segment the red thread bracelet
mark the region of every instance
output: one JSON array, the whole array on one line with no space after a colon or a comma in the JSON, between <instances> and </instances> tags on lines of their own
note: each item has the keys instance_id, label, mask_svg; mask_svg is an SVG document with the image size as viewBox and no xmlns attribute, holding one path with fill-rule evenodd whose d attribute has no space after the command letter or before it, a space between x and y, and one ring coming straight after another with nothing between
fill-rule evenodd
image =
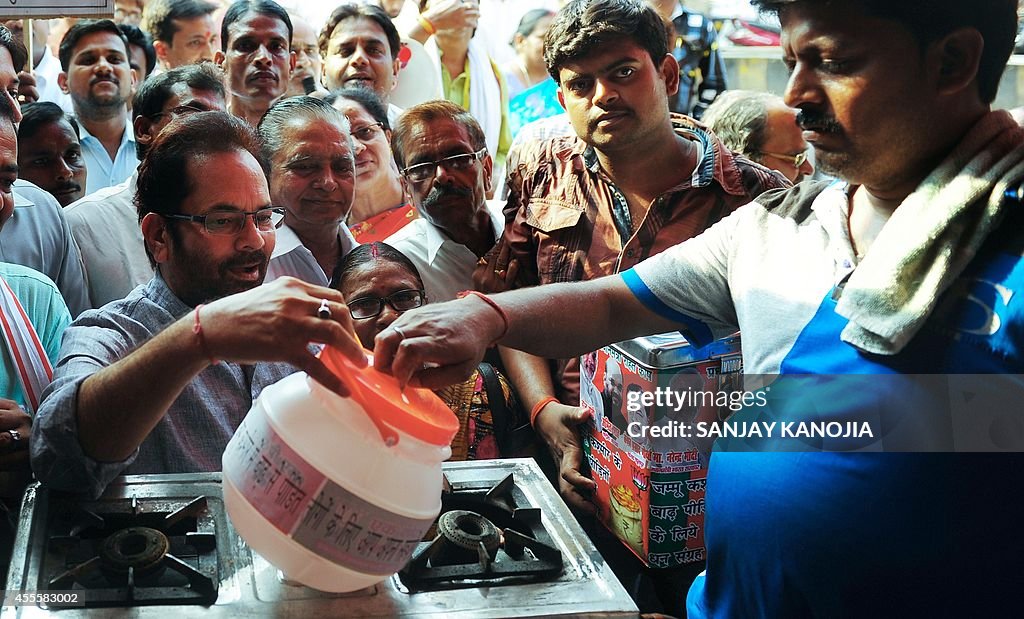
<instances>
[{"instance_id":1,"label":"red thread bracelet","mask_svg":"<svg viewBox=\"0 0 1024 619\"><path fill-rule=\"evenodd\" d=\"M204 304L199 304L194 311L194 322L192 330L198 337L199 343L202 350L211 364L216 365L220 362L212 356L209 349L206 341L204 337L200 320L200 311L204 306Z\"/></svg>"},{"instance_id":2,"label":"red thread bracelet","mask_svg":"<svg viewBox=\"0 0 1024 619\"><path fill-rule=\"evenodd\" d=\"M536 404L535 404L530 413L530 423L531 427L535 427L535 421L544 407L551 403L558 403L559 401L556 397L548 396L543 399Z\"/></svg>"},{"instance_id":3,"label":"red thread bracelet","mask_svg":"<svg viewBox=\"0 0 1024 619\"><path fill-rule=\"evenodd\" d=\"M499 315L503 322L503 329L499 336L489 346L494 346L507 335L510 327L510 321L506 312L492 299L486 295L478 291L472 290L468 290L459 293L458 298L464 298L468 296L474 296L479 298L492 307Z\"/></svg>"}]
</instances>

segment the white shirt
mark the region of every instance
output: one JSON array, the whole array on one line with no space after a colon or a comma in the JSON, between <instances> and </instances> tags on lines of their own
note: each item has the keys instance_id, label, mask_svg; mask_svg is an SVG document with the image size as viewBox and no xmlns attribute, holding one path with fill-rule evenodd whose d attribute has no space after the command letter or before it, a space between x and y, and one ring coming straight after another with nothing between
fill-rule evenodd
<instances>
[{"instance_id":1,"label":"white shirt","mask_svg":"<svg viewBox=\"0 0 1024 619\"><path fill-rule=\"evenodd\" d=\"M387 114L388 122L393 131L395 127L399 117L404 111L402 108L390 103L389 103L387 107Z\"/></svg>"},{"instance_id":2,"label":"white shirt","mask_svg":"<svg viewBox=\"0 0 1024 619\"><path fill-rule=\"evenodd\" d=\"M44 274L56 283L73 317L88 308L88 299L86 278L78 251L62 208L55 198L32 183L23 179L17 179L14 185L15 210L0 232L0 262L7 262L29 267Z\"/></svg>"},{"instance_id":3,"label":"white shirt","mask_svg":"<svg viewBox=\"0 0 1024 619\"><path fill-rule=\"evenodd\" d=\"M149 282L154 273L146 253L137 210L133 203L138 173L134 173L123 183L87 195L66 207L64 212L81 255L87 276L89 300L92 308L98 308L112 301L124 298L134 287Z\"/></svg>"},{"instance_id":4,"label":"white shirt","mask_svg":"<svg viewBox=\"0 0 1024 619\"><path fill-rule=\"evenodd\" d=\"M33 71L39 93L39 100L56 103L69 115L74 115L73 105L69 94L63 92L60 88L58 82L58 77L62 70L58 59L53 55L48 46L44 46L44 53L38 65L36 65Z\"/></svg>"},{"instance_id":5,"label":"white shirt","mask_svg":"<svg viewBox=\"0 0 1024 619\"><path fill-rule=\"evenodd\" d=\"M276 230L276 243L268 266L265 282L269 282L284 276L291 276L315 285L328 286L330 282L330 274L325 274L323 270L310 250L304 246L295 232L285 224ZM341 244L341 255L343 256L359 245L343 222L339 227L339 236Z\"/></svg>"},{"instance_id":6,"label":"white shirt","mask_svg":"<svg viewBox=\"0 0 1024 619\"><path fill-rule=\"evenodd\" d=\"M459 292L473 288L472 275L477 265L478 257L469 248L452 240L438 228L421 217L405 226L385 241L408 257L415 265L424 284L428 302L436 303L455 299ZM503 234L504 219L498 202L487 202L487 208L494 227L495 241Z\"/></svg>"}]
</instances>

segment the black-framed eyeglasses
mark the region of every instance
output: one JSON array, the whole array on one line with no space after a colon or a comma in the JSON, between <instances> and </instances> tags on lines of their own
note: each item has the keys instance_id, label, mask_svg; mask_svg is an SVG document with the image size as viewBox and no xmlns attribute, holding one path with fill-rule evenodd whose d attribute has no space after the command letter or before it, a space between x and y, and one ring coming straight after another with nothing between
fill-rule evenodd
<instances>
[{"instance_id":1,"label":"black-framed eyeglasses","mask_svg":"<svg viewBox=\"0 0 1024 619\"><path fill-rule=\"evenodd\" d=\"M377 135L378 131L383 131L383 122L375 122L358 129L354 129L350 132L352 136L364 144L374 139Z\"/></svg>"},{"instance_id":2,"label":"black-framed eyeglasses","mask_svg":"<svg viewBox=\"0 0 1024 619\"><path fill-rule=\"evenodd\" d=\"M385 303L397 312L403 312L420 307L424 304L425 294L423 290L413 289L407 289L398 291L383 298L370 296L358 298L347 303L352 318L359 320L373 318L379 316L383 309Z\"/></svg>"},{"instance_id":3,"label":"black-framed eyeglasses","mask_svg":"<svg viewBox=\"0 0 1024 619\"><path fill-rule=\"evenodd\" d=\"M798 168L802 166L807 159L807 152L806 150L796 154L786 154L763 152L762 155L773 157L790 163L794 168Z\"/></svg>"},{"instance_id":4,"label":"black-framed eyeglasses","mask_svg":"<svg viewBox=\"0 0 1024 619\"><path fill-rule=\"evenodd\" d=\"M148 117L153 120L156 120L163 116L169 116L174 117L187 114L209 111L209 110L190 105L181 105L173 107L169 110L159 112Z\"/></svg>"},{"instance_id":5,"label":"black-framed eyeglasses","mask_svg":"<svg viewBox=\"0 0 1024 619\"><path fill-rule=\"evenodd\" d=\"M472 153L454 155L435 161L422 163L404 168L400 173L412 182L422 182L434 177L439 165L450 171L464 171L469 169L487 153L485 148Z\"/></svg>"},{"instance_id":6,"label":"black-framed eyeglasses","mask_svg":"<svg viewBox=\"0 0 1024 619\"><path fill-rule=\"evenodd\" d=\"M258 230L264 232L273 230L279 227L284 218L285 211L284 207L266 207L252 212L217 209L203 215L168 214L158 213L164 218L194 222L203 224L207 232L214 235L233 235L238 233L243 229L246 218L251 217Z\"/></svg>"}]
</instances>

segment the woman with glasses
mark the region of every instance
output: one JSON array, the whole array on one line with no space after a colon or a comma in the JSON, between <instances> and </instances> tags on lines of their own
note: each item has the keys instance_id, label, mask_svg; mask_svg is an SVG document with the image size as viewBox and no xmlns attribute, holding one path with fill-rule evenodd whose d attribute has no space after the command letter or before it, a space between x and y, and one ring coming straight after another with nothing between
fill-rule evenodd
<instances>
[{"instance_id":1,"label":"woman with glasses","mask_svg":"<svg viewBox=\"0 0 1024 619\"><path fill-rule=\"evenodd\" d=\"M362 243L384 240L419 216L405 195L397 167L392 157L390 144L391 132L385 104L371 89L352 87L334 91L324 100L349 118L353 139L362 143L366 147L356 157L357 188L347 223L355 239Z\"/></svg>"},{"instance_id":2,"label":"woman with glasses","mask_svg":"<svg viewBox=\"0 0 1024 619\"><path fill-rule=\"evenodd\" d=\"M345 296L357 336L365 348L372 349L376 335L388 327L404 312L421 306L427 302L423 283L415 266L405 255L386 243L372 242L357 247L343 259L334 275L332 285ZM483 363L467 381L435 391L460 419L460 430L452 444L452 460L487 459L513 455L510 451L512 430L525 424L525 416L518 409L511 388L504 377L488 364ZM501 426L496 433L495 424Z\"/></svg>"}]
</instances>

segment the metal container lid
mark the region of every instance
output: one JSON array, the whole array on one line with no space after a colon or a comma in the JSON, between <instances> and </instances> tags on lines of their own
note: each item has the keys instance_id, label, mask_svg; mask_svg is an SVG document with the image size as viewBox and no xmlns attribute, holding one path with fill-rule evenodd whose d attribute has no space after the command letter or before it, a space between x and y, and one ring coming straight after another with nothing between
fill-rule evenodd
<instances>
[{"instance_id":1,"label":"metal container lid","mask_svg":"<svg viewBox=\"0 0 1024 619\"><path fill-rule=\"evenodd\" d=\"M738 332L715 341L702 348L693 347L678 331L636 338L610 345L614 349L638 363L653 369L666 369L688 364L697 363L732 354L738 354L741 350L740 333Z\"/></svg>"}]
</instances>

